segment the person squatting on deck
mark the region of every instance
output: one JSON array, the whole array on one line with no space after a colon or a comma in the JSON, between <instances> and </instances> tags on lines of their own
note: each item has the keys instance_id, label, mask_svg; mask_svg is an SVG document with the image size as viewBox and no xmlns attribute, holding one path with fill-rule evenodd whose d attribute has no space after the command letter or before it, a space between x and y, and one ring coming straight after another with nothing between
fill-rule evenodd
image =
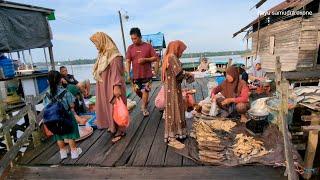
<instances>
[{"instance_id":1,"label":"person squatting on deck","mask_svg":"<svg viewBox=\"0 0 320 180\"><path fill-rule=\"evenodd\" d=\"M94 43L98 51L98 55L97 60L93 68L93 76L97 82L96 87L96 125L101 129L105 128L110 132L114 134L114 138L112 140L114 143L120 140L125 134L126 127L118 127L113 118L113 105L116 98L121 98L124 103L127 104L126 93L126 88L125 81L123 77L124 73L123 58L113 40L106 34L102 32L98 32L91 36L90 40Z\"/></svg>"},{"instance_id":2,"label":"person squatting on deck","mask_svg":"<svg viewBox=\"0 0 320 180\"><path fill-rule=\"evenodd\" d=\"M77 148L75 140L79 138L80 138L77 121L76 122L75 116L77 116L74 109L74 105L75 99L73 95L69 92L67 91L63 96L61 99L64 107L68 112L71 118L72 124L72 132L68 134L60 135L55 134L54 136L54 140L57 141L57 144L60 150L60 155L61 159L63 159L67 158L67 154L70 152L68 148L66 146L65 148L65 144L64 140L68 140L69 145L71 150L71 158L74 159L78 158L78 157L82 152L81 148ZM50 87L50 93L49 93L51 97L56 97L58 96L66 90L62 85L62 78L61 74L57 71L56 71L51 70L48 74L48 79ZM50 102L51 101L47 95L44 99L44 105L47 106Z\"/></svg>"},{"instance_id":3,"label":"person squatting on deck","mask_svg":"<svg viewBox=\"0 0 320 180\"><path fill-rule=\"evenodd\" d=\"M245 115L249 108L249 89L246 82L245 81L240 79L239 72L237 68L233 66L230 67L226 69L226 79L222 82L223 83L212 90L211 95L212 101L216 101L218 106L221 108L222 112L222 117L229 117L229 116L237 113L241 115L241 121L246 123L247 119L246 115ZM223 97L219 96L219 91Z\"/></svg>"},{"instance_id":4,"label":"person squatting on deck","mask_svg":"<svg viewBox=\"0 0 320 180\"><path fill-rule=\"evenodd\" d=\"M90 80L88 79L81 82L77 81L73 75L69 74L67 68L65 66L61 66L60 69L60 73L62 76L62 82L64 86L66 86L70 84L72 85L76 85L82 93L83 95L83 97L88 98L90 95Z\"/></svg>"},{"instance_id":5,"label":"person squatting on deck","mask_svg":"<svg viewBox=\"0 0 320 180\"><path fill-rule=\"evenodd\" d=\"M184 144L183 144L176 139L182 139L186 138L187 132L186 122L185 117L185 107L182 95L181 84L183 79L187 79L188 83L191 83L194 79L193 75L184 71L183 70L179 59L184 51L188 47L181 41L177 41L170 42L167 48L164 58L162 68L162 82L164 83L165 105L165 126L164 124L165 130L164 137L166 142L168 142L168 145L178 149L184 148Z\"/></svg>"},{"instance_id":6,"label":"person squatting on deck","mask_svg":"<svg viewBox=\"0 0 320 180\"><path fill-rule=\"evenodd\" d=\"M151 44L142 41L142 36L139 28L133 28L130 30L130 34L133 44L128 47L126 57L127 65L126 65L128 77L128 81L131 81L130 74L131 63L132 65L133 77L132 81L133 85L133 89L140 98L142 98L141 110L144 116L148 116L149 114L147 108L149 96L149 93L151 89L152 77L153 76L152 71L152 62L158 61L158 57L156 53Z\"/></svg>"}]
</instances>

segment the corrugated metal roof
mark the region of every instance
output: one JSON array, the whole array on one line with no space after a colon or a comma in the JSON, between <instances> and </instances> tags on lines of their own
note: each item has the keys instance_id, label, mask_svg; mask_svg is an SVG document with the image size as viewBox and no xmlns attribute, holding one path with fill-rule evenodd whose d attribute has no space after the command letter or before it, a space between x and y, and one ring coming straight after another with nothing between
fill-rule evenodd
<instances>
[{"instance_id":1,"label":"corrugated metal roof","mask_svg":"<svg viewBox=\"0 0 320 180\"><path fill-rule=\"evenodd\" d=\"M155 34L142 35L142 37L143 41L151 43L154 48L166 48L166 44L164 36L164 34L160 32L159 32Z\"/></svg>"},{"instance_id":2,"label":"corrugated metal roof","mask_svg":"<svg viewBox=\"0 0 320 180\"><path fill-rule=\"evenodd\" d=\"M237 35L246 30L254 24L258 22L260 20L267 17L268 15L276 12L283 11L288 9L297 8L299 9L305 5L308 4L314 0L285 0L285 1L275 6L270 9L265 13L253 21L243 28L237 32L233 34L233 37L237 36Z\"/></svg>"},{"instance_id":3,"label":"corrugated metal roof","mask_svg":"<svg viewBox=\"0 0 320 180\"><path fill-rule=\"evenodd\" d=\"M56 10L52 9L36 6L25 4L13 2L2 0L0 0L0 8L1 6L3 7L19 9L27 10L31 11L35 11L42 12L48 14L49 14L55 11Z\"/></svg>"}]
</instances>

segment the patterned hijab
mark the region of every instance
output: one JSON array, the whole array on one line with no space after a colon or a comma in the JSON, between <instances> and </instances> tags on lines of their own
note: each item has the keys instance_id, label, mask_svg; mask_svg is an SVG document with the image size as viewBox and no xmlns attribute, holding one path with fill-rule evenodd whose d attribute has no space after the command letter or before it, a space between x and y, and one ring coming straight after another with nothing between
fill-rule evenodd
<instances>
[{"instance_id":1,"label":"patterned hijab","mask_svg":"<svg viewBox=\"0 0 320 180\"><path fill-rule=\"evenodd\" d=\"M165 51L162 67L162 81L165 81L165 74L167 67L168 69L169 64L170 56L174 55L175 57L180 58L187 47L183 42L179 40L174 40L176 41L171 41L168 45L166 52Z\"/></svg>"},{"instance_id":2,"label":"patterned hijab","mask_svg":"<svg viewBox=\"0 0 320 180\"><path fill-rule=\"evenodd\" d=\"M96 63L94 64L93 71L93 75L95 79L96 80L101 82L102 81L101 74L108 66L115 57L122 56L113 40L107 34L103 32L98 32L96 33L90 37L90 40L94 43L97 48L99 52Z\"/></svg>"}]
</instances>

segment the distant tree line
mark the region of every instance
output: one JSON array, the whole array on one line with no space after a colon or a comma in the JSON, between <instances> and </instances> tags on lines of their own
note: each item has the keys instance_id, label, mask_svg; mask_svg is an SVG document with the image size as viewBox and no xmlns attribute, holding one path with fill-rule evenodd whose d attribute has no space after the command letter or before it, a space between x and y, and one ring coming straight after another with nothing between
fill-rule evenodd
<instances>
[{"instance_id":1,"label":"distant tree line","mask_svg":"<svg viewBox=\"0 0 320 180\"><path fill-rule=\"evenodd\" d=\"M247 52L248 51L223 51L219 52L207 52L191 53L184 53L182 56L182 58L188 58L193 57L191 58L198 57L202 57L206 56L204 57L220 56L237 55L241 55Z\"/></svg>"},{"instance_id":2,"label":"distant tree line","mask_svg":"<svg viewBox=\"0 0 320 180\"><path fill-rule=\"evenodd\" d=\"M221 56L236 55L240 55L245 53L248 51L222 51L220 52L208 52L190 53L184 53L182 57L183 58L191 58L204 57ZM60 63L62 65L71 65L88 64L94 64L96 60L97 59L74 59L76 60L64 61L56 61L56 63ZM36 63L36 65L45 65L45 63L39 62L41 63Z\"/></svg>"}]
</instances>

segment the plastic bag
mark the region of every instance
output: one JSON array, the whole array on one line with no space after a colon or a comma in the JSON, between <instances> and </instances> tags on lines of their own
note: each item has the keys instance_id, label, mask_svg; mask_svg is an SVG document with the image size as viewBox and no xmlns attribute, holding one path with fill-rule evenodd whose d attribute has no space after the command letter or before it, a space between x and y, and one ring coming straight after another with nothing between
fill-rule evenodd
<instances>
[{"instance_id":1,"label":"plastic bag","mask_svg":"<svg viewBox=\"0 0 320 180\"><path fill-rule=\"evenodd\" d=\"M218 109L219 111L216 101L213 101L211 104L211 106L209 114L211 116L216 116L218 113Z\"/></svg>"},{"instance_id":2,"label":"plastic bag","mask_svg":"<svg viewBox=\"0 0 320 180\"><path fill-rule=\"evenodd\" d=\"M165 97L164 90L164 86L162 86L158 94L155 99L155 106L160 109L164 109L165 105Z\"/></svg>"},{"instance_id":3,"label":"plastic bag","mask_svg":"<svg viewBox=\"0 0 320 180\"><path fill-rule=\"evenodd\" d=\"M130 119L129 112L126 105L123 102L121 98L116 98L113 108L113 118L116 124L121 127L128 127Z\"/></svg>"}]
</instances>

